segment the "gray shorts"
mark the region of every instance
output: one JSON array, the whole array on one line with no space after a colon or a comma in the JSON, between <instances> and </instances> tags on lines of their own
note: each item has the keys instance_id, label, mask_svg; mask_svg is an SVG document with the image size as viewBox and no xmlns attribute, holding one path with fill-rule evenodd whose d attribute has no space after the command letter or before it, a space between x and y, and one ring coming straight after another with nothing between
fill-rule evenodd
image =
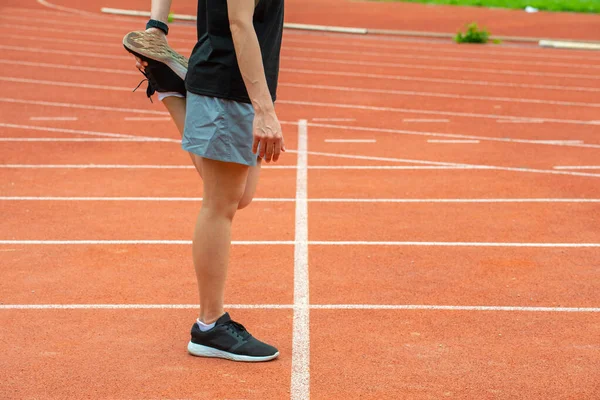
<instances>
[{"instance_id":1,"label":"gray shorts","mask_svg":"<svg viewBox=\"0 0 600 400\"><path fill-rule=\"evenodd\" d=\"M188 92L186 101L187 103L185 125L182 143L183 149L204 158L253 166L257 165L257 155L252 153L254 111L251 104L244 103L218 98L199 95Z\"/></svg>"}]
</instances>

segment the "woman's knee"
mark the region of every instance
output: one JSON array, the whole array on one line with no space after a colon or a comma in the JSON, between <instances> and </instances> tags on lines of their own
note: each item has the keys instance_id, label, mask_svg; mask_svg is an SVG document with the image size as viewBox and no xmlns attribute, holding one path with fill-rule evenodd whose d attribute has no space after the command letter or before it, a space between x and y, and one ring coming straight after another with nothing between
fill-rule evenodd
<instances>
[{"instance_id":1,"label":"woman's knee","mask_svg":"<svg viewBox=\"0 0 600 400\"><path fill-rule=\"evenodd\" d=\"M243 195L238 205L238 209L242 209L245 208L251 204L256 191L257 185L259 179L261 166L260 160L259 159L256 166L250 168L246 182L246 184Z\"/></svg>"},{"instance_id":2,"label":"woman's knee","mask_svg":"<svg viewBox=\"0 0 600 400\"><path fill-rule=\"evenodd\" d=\"M239 204L244 198L244 186L234 184L233 182L221 182L210 190L205 190L203 198L204 205L214 209L224 212L238 209Z\"/></svg>"},{"instance_id":3,"label":"woman's knee","mask_svg":"<svg viewBox=\"0 0 600 400\"><path fill-rule=\"evenodd\" d=\"M227 216L232 218L244 197L248 172L248 167L241 165L210 160L206 159L201 159L201 164L203 176L204 196L203 205L206 209L223 216Z\"/></svg>"},{"instance_id":4,"label":"woman's knee","mask_svg":"<svg viewBox=\"0 0 600 400\"><path fill-rule=\"evenodd\" d=\"M244 193L244 194L238 205L237 209L240 210L245 208L251 204L254 197L246 195L246 193Z\"/></svg>"},{"instance_id":5,"label":"woman's knee","mask_svg":"<svg viewBox=\"0 0 600 400\"><path fill-rule=\"evenodd\" d=\"M232 198L209 199L205 198L201 207L211 214L216 216L223 217L230 219L234 217L236 212L239 208L240 198L236 199Z\"/></svg>"},{"instance_id":6,"label":"woman's knee","mask_svg":"<svg viewBox=\"0 0 600 400\"><path fill-rule=\"evenodd\" d=\"M221 182L219 184L212 188L212 190L205 190L203 198L203 207L212 213L225 217L232 218L242 202L247 202L244 198L244 186L235 184L232 182L229 183Z\"/></svg>"}]
</instances>

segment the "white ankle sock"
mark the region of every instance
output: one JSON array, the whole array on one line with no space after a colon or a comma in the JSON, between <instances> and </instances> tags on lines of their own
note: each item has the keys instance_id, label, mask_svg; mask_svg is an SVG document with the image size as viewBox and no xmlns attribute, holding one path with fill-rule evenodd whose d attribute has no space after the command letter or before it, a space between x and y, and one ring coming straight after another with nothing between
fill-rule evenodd
<instances>
[{"instance_id":1,"label":"white ankle sock","mask_svg":"<svg viewBox=\"0 0 600 400\"><path fill-rule=\"evenodd\" d=\"M200 319L197 319L197 324L201 331L205 332L215 327L216 323L217 322L213 322L212 324L207 324L203 323Z\"/></svg>"}]
</instances>

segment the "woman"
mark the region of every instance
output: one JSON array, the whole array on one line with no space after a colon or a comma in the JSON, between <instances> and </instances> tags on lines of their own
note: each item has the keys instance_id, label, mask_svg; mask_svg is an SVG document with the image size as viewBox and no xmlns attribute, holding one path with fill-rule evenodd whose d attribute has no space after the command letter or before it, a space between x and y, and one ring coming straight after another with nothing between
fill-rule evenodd
<instances>
[{"instance_id":1,"label":"woman","mask_svg":"<svg viewBox=\"0 0 600 400\"><path fill-rule=\"evenodd\" d=\"M278 77L284 6L283 0L198 0L198 41L188 62L167 45L168 27L166 23L171 5L171 0L152 0L151 18L146 31L129 33L124 39L125 48L136 56L139 68L149 79L149 97L156 89L182 135L182 148L187 151L203 180L203 203L197 219L193 240L193 259L197 277L200 301L200 314L192 328L188 351L195 356L218 357L239 361L268 361L280 355L277 349L256 339L240 324L232 320L223 308L224 292L231 240L231 224L236 211L247 206L255 193L261 161L276 162L285 148L281 127L274 109Z\"/></svg>"}]
</instances>

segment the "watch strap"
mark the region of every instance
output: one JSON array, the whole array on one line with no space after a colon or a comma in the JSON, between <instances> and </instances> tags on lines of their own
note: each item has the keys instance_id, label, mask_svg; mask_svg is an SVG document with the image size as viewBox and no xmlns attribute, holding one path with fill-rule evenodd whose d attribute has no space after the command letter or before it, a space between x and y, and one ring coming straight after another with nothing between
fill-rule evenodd
<instances>
[{"instance_id":1,"label":"watch strap","mask_svg":"<svg viewBox=\"0 0 600 400\"><path fill-rule=\"evenodd\" d=\"M169 35L168 34L169 29L167 24L163 22L158 20L151 19L147 22L146 27L147 28L145 29L156 28L164 32L165 35Z\"/></svg>"}]
</instances>

